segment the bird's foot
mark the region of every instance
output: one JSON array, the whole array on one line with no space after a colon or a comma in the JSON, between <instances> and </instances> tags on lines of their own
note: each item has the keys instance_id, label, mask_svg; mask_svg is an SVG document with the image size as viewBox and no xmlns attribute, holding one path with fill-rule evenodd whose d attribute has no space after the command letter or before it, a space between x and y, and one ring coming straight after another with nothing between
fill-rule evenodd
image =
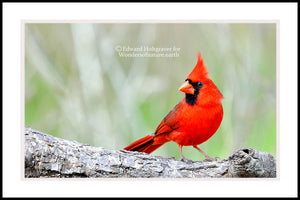
<instances>
[{"instance_id":1,"label":"bird's foot","mask_svg":"<svg viewBox=\"0 0 300 200\"><path fill-rule=\"evenodd\" d=\"M220 158L218 157L212 158L208 156L205 158L206 159L202 161L210 161L208 162L216 161Z\"/></svg>"},{"instance_id":2,"label":"bird's foot","mask_svg":"<svg viewBox=\"0 0 300 200\"><path fill-rule=\"evenodd\" d=\"M186 157L181 157L180 160L187 163L191 163L194 162L190 159L184 158Z\"/></svg>"}]
</instances>

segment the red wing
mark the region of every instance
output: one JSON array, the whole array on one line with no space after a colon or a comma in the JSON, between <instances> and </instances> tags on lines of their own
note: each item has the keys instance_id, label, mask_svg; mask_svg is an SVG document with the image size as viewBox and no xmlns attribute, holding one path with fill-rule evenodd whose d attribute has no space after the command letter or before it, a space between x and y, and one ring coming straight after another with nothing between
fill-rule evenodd
<instances>
[{"instance_id":1,"label":"red wing","mask_svg":"<svg viewBox=\"0 0 300 200\"><path fill-rule=\"evenodd\" d=\"M154 134L155 136L167 133L169 133L178 128L179 128L178 124L179 120L178 117L180 113L181 102L175 106L162 121L157 128Z\"/></svg>"}]
</instances>

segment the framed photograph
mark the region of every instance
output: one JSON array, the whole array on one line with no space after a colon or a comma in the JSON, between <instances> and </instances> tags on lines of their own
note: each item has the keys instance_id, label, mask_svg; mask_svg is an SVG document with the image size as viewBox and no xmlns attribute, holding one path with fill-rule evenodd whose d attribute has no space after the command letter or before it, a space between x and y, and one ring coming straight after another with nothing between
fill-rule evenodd
<instances>
[{"instance_id":1,"label":"framed photograph","mask_svg":"<svg viewBox=\"0 0 300 200\"><path fill-rule=\"evenodd\" d=\"M75 192L70 196L84 196L88 194L74 190L76 183L100 185L104 196L142 196L144 189L154 183L162 186L166 180L169 188L177 188L176 184L182 184L187 192L197 186L206 187L212 184L219 188L225 184L240 185L240 183L262 185L266 182L276 187L280 181L282 169L282 162L281 140L283 136L279 126L279 98L280 92L279 77L282 65L280 58L281 47L280 43L281 21L275 18L248 19L242 18L183 18L167 19L160 17L152 19L134 18L123 18L115 19L109 16L105 18L78 18L66 19L24 18L20 21L21 37L21 126L21 181L32 184L60 182L69 182L68 190ZM209 190L201 194L196 191L182 194L179 189L172 193L167 193L160 187L152 196L244 196L245 193L231 193L224 189L220 195L209 195ZM122 189L120 195L114 194L103 188L110 186L115 188L125 184L129 188L144 185L137 193L129 189ZM261 188L247 196L261 195L266 191ZM112 4L94 4L106 6L107 10L112 9ZM103 196L96 191L92 196ZM155 4L148 4L150 8ZM168 4L161 4L162 8ZM194 4L201 6L206 4Z\"/></svg>"}]
</instances>

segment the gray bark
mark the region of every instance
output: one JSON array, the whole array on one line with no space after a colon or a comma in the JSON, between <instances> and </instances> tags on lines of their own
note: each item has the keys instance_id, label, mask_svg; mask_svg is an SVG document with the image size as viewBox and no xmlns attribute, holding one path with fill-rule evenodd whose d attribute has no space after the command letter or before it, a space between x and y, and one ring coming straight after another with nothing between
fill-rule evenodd
<instances>
[{"instance_id":1,"label":"gray bark","mask_svg":"<svg viewBox=\"0 0 300 200\"><path fill-rule=\"evenodd\" d=\"M233 177L276 177L276 161L273 155L250 148L239 149L226 159L211 162L207 161L194 161L186 162L178 160L174 158L166 158L158 156L149 155L145 153L105 149L101 147L94 147L89 145L54 137L25 126L25 178L42 177L82 177L133 178L191 178L214 177L222 177L226 178Z\"/></svg>"}]
</instances>

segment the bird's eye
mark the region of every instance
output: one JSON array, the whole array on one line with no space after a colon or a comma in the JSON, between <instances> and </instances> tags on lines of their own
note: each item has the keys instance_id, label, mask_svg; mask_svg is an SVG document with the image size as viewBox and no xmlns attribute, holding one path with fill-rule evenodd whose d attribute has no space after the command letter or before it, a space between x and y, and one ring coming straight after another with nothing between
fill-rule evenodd
<instances>
[{"instance_id":1,"label":"bird's eye","mask_svg":"<svg viewBox=\"0 0 300 200\"><path fill-rule=\"evenodd\" d=\"M204 84L203 82L198 82L198 86L201 88Z\"/></svg>"}]
</instances>

